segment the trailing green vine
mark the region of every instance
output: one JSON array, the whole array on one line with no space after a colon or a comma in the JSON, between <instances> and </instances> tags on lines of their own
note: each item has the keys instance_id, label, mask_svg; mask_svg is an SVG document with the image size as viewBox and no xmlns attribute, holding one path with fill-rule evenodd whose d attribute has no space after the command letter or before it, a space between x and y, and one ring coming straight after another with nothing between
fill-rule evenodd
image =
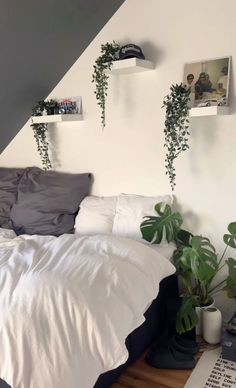
<instances>
[{"instance_id":1,"label":"trailing green vine","mask_svg":"<svg viewBox=\"0 0 236 388\"><path fill-rule=\"evenodd\" d=\"M174 161L178 156L182 152L189 148L188 142L189 130L188 132L189 124L189 111L190 91L192 91L182 84L171 85L170 89L170 93L164 99L163 103L163 107L165 107L166 111L164 134L165 134L165 142L164 146L167 147L167 150L165 162L166 173L169 178L172 191L174 191L175 185L176 171L174 165Z\"/></svg>"},{"instance_id":2,"label":"trailing green vine","mask_svg":"<svg viewBox=\"0 0 236 388\"><path fill-rule=\"evenodd\" d=\"M111 70L113 61L117 60L117 55L119 48L120 50L120 45L114 41L112 43L108 43L101 45L101 55L97 58L93 67L94 71L92 76L92 80L95 84L95 93L98 104L101 109L101 119L102 127L104 128L106 124L105 113L105 109L106 99L108 87L108 82L109 76L105 72L105 70Z\"/></svg>"},{"instance_id":3,"label":"trailing green vine","mask_svg":"<svg viewBox=\"0 0 236 388\"><path fill-rule=\"evenodd\" d=\"M49 157L48 148L49 145L47 139L47 129L48 131L47 123L32 123L31 126L33 130L35 139L36 140L37 148L38 151L42 162L43 168L44 170L48 170L52 168L52 165ZM42 116L45 109L47 110L48 106L49 103L44 101L39 101L37 105L32 108L32 116Z\"/></svg>"}]
</instances>

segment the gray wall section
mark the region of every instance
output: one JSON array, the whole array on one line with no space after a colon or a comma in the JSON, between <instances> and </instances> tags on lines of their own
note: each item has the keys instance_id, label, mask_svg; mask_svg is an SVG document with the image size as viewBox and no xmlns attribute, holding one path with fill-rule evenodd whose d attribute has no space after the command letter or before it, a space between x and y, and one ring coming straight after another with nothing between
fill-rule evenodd
<instances>
[{"instance_id":1,"label":"gray wall section","mask_svg":"<svg viewBox=\"0 0 236 388\"><path fill-rule=\"evenodd\" d=\"M124 0L37 0L0 0L0 45L1 49L0 58L0 152L4 149L25 123L31 114L31 108L37 101L46 97L110 18L124 2Z\"/></svg>"}]
</instances>

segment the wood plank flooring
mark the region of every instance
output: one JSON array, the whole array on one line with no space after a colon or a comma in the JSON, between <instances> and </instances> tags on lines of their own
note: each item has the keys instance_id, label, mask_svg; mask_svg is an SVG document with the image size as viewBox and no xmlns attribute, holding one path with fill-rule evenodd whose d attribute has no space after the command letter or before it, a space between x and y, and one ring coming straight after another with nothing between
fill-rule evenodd
<instances>
[{"instance_id":1,"label":"wood plank flooring","mask_svg":"<svg viewBox=\"0 0 236 388\"><path fill-rule=\"evenodd\" d=\"M186 382L192 371L193 370L175 370L157 369L150 366L145 362L144 355L139 359L132 365L122 374L117 382L110 387L113 388L183 388Z\"/></svg>"},{"instance_id":2,"label":"wood plank flooring","mask_svg":"<svg viewBox=\"0 0 236 388\"><path fill-rule=\"evenodd\" d=\"M174 370L160 369L154 368L148 365L145 361L145 353L140 358L123 373L115 384L112 385L111 388L183 388L188 378L192 372L192 370ZM196 356L196 360L198 361L204 351L210 350L215 348L219 345L211 345L207 344L199 337L197 340L199 348L199 352Z\"/></svg>"}]
</instances>

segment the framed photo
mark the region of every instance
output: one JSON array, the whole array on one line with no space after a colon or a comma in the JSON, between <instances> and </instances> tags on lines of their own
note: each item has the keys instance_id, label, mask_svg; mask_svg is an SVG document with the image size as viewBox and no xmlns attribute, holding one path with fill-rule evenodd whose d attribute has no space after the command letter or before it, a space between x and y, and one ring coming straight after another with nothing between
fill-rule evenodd
<instances>
[{"instance_id":1,"label":"framed photo","mask_svg":"<svg viewBox=\"0 0 236 388\"><path fill-rule=\"evenodd\" d=\"M199 62L185 64L184 69L184 75L183 84L184 84L191 89L190 97L191 103L191 107L207 107L217 105L228 106L229 85L230 71L230 57L220 58L211 60L207 60Z\"/></svg>"},{"instance_id":2,"label":"framed photo","mask_svg":"<svg viewBox=\"0 0 236 388\"><path fill-rule=\"evenodd\" d=\"M80 96L78 97L68 97L60 99L57 100L58 104L59 114L82 114L82 97Z\"/></svg>"}]
</instances>

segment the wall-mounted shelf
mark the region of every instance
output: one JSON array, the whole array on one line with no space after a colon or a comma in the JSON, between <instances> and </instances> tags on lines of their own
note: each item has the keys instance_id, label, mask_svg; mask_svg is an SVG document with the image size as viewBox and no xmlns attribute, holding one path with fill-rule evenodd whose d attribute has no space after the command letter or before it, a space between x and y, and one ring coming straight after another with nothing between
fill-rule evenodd
<instances>
[{"instance_id":1,"label":"wall-mounted shelf","mask_svg":"<svg viewBox=\"0 0 236 388\"><path fill-rule=\"evenodd\" d=\"M83 115L81 114L65 114L59 115L61 114L57 114L55 115L36 116L32 116L31 118L33 123L37 124L40 123L51 123L64 122L75 121L79 121L83 120Z\"/></svg>"},{"instance_id":2,"label":"wall-mounted shelf","mask_svg":"<svg viewBox=\"0 0 236 388\"><path fill-rule=\"evenodd\" d=\"M206 116L223 115L228 115L229 113L229 107L227 106L210 106L208 107L195 107L190 109L189 115L192 117Z\"/></svg>"},{"instance_id":3,"label":"wall-mounted shelf","mask_svg":"<svg viewBox=\"0 0 236 388\"><path fill-rule=\"evenodd\" d=\"M142 72L154 69L154 63L150 61L136 58L129 58L127 59L114 61L113 64L112 69L105 72L108 74L118 75L119 74L129 74L133 73Z\"/></svg>"}]
</instances>

